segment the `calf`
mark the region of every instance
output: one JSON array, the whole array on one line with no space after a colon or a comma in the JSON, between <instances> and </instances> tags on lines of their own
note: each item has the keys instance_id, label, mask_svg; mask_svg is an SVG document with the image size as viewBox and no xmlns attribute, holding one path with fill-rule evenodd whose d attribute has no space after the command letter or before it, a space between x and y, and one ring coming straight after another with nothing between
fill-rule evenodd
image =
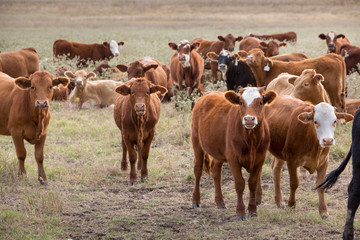
<instances>
[{"instance_id":1,"label":"calf","mask_svg":"<svg viewBox=\"0 0 360 240\"><path fill-rule=\"evenodd\" d=\"M309 58L303 53L288 53L290 54L286 54L278 55L270 57L270 59L275 60L283 61L286 62L297 61L301 61Z\"/></svg>"},{"instance_id":2,"label":"calf","mask_svg":"<svg viewBox=\"0 0 360 240\"><path fill-rule=\"evenodd\" d=\"M355 46L347 44L345 44L341 46L340 51L341 56L345 57L346 71L348 75L355 71L357 71L359 75L360 73L359 65L360 63L360 47Z\"/></svg>"},{"instance_id":3,"label":"calf","mask_svg":"<svg viewBox=\"0 0 360 240\"><path fill-rule=\"evenodd\" d=\"M296 62L285 62L273 60L266 58L260 49L254 49L249 52L246 60L253 72L258 86L267 86L272 79L276 78L281 73L286 72L290 74L299 75L306 69L313 69L324 77L323 85L329 96L332 105L336 107L338 111L345 112L345 78L346 74L345 67L345 63L342 57L336 54L329 54L319 57ZM246 54L243 50L237 54Z\"/></svg>"},{"instance_id":4,"label":"calf","mask_svg":"<svg viewBox=\"0 0 360 240\"><path fill-rule=\"evenodd\" d=\"M75 88L70 95L69 99L72 104L76 104L80 108L101 107L99 108L107 107L115 103L117 95L114 88L124 83L111 80L107 80L87 81L91 78L96 76L94 72L87 73L83 70L79 70L74 73L69 71L65 72L65 75L70 78L72 82L75 82Z\"/></svg>"},{"instance_id":5,"label":"calf","mask_svg":"<svg viewBox=\"0 0 360 240\"><path fill-rule=\"evenodd\" d=\"M294 32L288 32L284 33L273 34L263 35L257 35L250 33L248 36L257 38L263 40L275 39L281 42L283 41L287 41L295 43L297 40L297 34Z\"/></svg>"},{"instance_id":6,"label":"calf","mask_svg":"<svg viewBox=\"0 0 360 240\"><path fill-rule=\"evenodd\" d=\"M215 52L209 52L207 55L209 59L213 62L218 62L218 69L222 74L224 81L226 81L228 91L229 90L236 90L240 87L245 87L249 85L256 86L256 82L253 74L251 70L245 61L238 60L236 55L231 55L231 53L223 49L218 56Z\"/></svg>"},{"instance_id":7,"label":"calf","mask_svg":"<svg viewBox=\"0 0 360 240\"><path fill-rule=\"evenodd\" d=\"M14 78L24 76L28 77L28 76L37 71L39 71L39 59L36 50L33 48L24 48L19 50L2 53L0 53L0 72L3 72Z\"/></svg>"},{"instance_id":8,"label":"calf","mask_svg":"<svg viewBox=\"0 0 360 240\"><path fill-rule=\"evenodd\" d=\"M264 115L264 105L271 103L276 96L276 92L271 91L266 94L264 88L245 88L240 90L238 95L233 91L229 91L224 94L219 92L210 92L199 99L195 104L193 111L191 127L192 131L191 136L192 144L194 152L194 169L195 183L192 200L193 207L200 207L200 179L202 174L203 166L208 174L212 171L215 189L215 202L219 208L226 208L221 189L221 173L223 162L228 162L235 184L235 188L237 195L237 203L236 212L239 221L246 218L245 208L243 200L243 193L245 186L245 182L242 175L241 169L244 168L250 173L248 183L250 194L249 202L248 206L249 216L256 216L257 212L257 206L261 201L261 196L262 192L260 184L260 177L261 171L270 142L268 125ZM209 155L213 156L213 161L211 162Z\"/></svg>"},{"instance_id":9,"label":"calf","mask_svg":"<svg viewBox=\"0 0 360 240\"><path fill-rule=\"evenodd\" d=\"M244 38L241 36L236 37L231 34L227 34L225 37L221 36L217 36L219 41L213 41L201 38L197 38L192 41L192 43L200 43L200 47L196 50L204 59L205 61L207 58L207 53L212 52L216 52L214 53L218 54L224 49L230 52L234 51L235 47L236 41L240 41ZM217 72L218 66L216 62L210 62L206 64L205 65L205 69L211 69L211 70L213 81L217 81Z\"/></svg>"},{"instance_id":10,"label":"calf","mask_svg":"<svg viewBox=\"0 0 360 240\"><path fill-rule=\"evenodd\" d=\"M353 223L356 212L359 206L360 200L360 177L359 173L360 169L360 110L355 111L354 119L352 129L352 143L349 151L346 157L337 169L334 170L328 174L324 182L317 186L317 189L330 189L336 182L340 174L343 172L351 157L353 157L353 176L350 183L348 187L348 196L347 213L345 226L343 234L343 239L350 240L354 239L354 232Z\"/></svg>"},{"instance_id":11,"label":"calf","mask_svg":"<svg viewBox=\"0 0 360 240\"><path fill-rule=\"evenodd\" d=\"M136 155L135 146L136 146L138 157L138 162L137 166L139 171L141 168L141 180L148 176L147 161L151 143L155 133L155 128L160 116L160 99L154 94L158 91L165 95L167 89L161 86L152 84L151 82L144 78L136 78L123 85L116 88L116 92L120 94L116 100L114 111L114 119L116 124L120 130L122 135L122 145L123 155L121 163L121 170L127 170L127 152L129 152L130 170L130 180L129 184L132 185L136 183L136 175L135 164L137 159Z\"/></svg>"},{"instance_id":12,"label":"calf","mask_svg":"<svg viewBox=\"0 0 360 240\"><path fill-rule=\"evenodd\" d=\"M199 94L203 91L203 86L201 82L201 78L204 70L204 61L200 55L196 50L200 45L200 43L191 43L186 40L183 40L178 44L171 42L168 43L168 46L175 51L171 57L170 70L172 81L179 90L183 90L184 88L188 88L190 97L192 93L195 88Z\"/></svg>"},{"instance_id":13,"label":"calf","mask_svg":"<svg viewBox=\"0 0 360 240\"><path fill-rule=\"evenodd\" d=\"M350 44L349 40L346 38L344 34L338 34L338 36L335 32L331 31L325 35L324 33L319 34L319 36L318 37L323 40L326 40L326 43L328 48L327 53L333 53L340 54L340 49L342 45L346 44Z\"/></svg>"},{"instance_id":14,"label":"calf","mask_svg":"<svg viewBox=\"0 0 360 240\"><path fill-rule=\"evenodd\" d=\"M70 82L67 87L62 86L64 85L54 86L53 89L53 95L52 100L59 101L63 101L67 100L69 95L74 88L75 88L75 84L74 82ZM65 74L64 74L67 70L67 68L63 66L59 65L55 70L55 75L56 77L65 76Z\"/></svg>"},{"instance_id":15,"label":"calf","mask_svg":"<svg viewBox=\"0 0 360 240\"><path fill-rule=\"evenodd\" d=\"M38 71L28 77L21 77L14 79L4 73L0 73L0 134L11 136L16 149L16 153L19 163L19 168L18 175L26 174L24 163L26 156L26 150L24 144L24 140L35 146L35 157L38 168L38 179L41 184L47 184L47 178L43 166L44 155L43 153L45 141L47 134L47 129L50 119L50 111L49 107L53 92L53 87L61 84L65 86L69 83L69 79L65 77L60 77L56 78L46 71Z\"/></svg>"},{"instance_id":16,"label":"calf","mask_svg":"<svg viewBox=\"0 0 360 240\"><path fill-rule=\"evenodd\" d=\"M286 46L286 43L281 43L279 44L275 41L271 41L268 43L265 42L253 37L248 37L247 35L240 43L240 45L239 50L243 50L247 52L255 48L257 48L261 49L264 53L266 57L270 57L275 56L279 54L279 47Z\"/></svg>"},{"instance_id":17,"label":"calf","mask_svg":"<svg viewBox=\"0 0 360 240\"><path fill-rule=\"evenodd\" d=\"M345 119L345 123L352 120L352 115L335 112L334 107L324 102L320 103L315 106L300 100L278 96L274 103L265 108L265 115L269 125L270 131L270 139L271 139L269 151L276 158L272 163L272 170L275 194L275 201L278 207L282 207L282 198L280 182L282 169L285 163L287 163L290 181L290 196L288 202L288 206L294 208L296 207L295 193L299 185L299 179L297 173L297 167L303 167L311 174L317 172L316 184L321 183L325 178L329 155L330 147L335 144L334 137L335 126L338 119ZM318 189L319 201L319 210L320 216L324 218L328 215L327 208L324 197L324 190Z\"/></svg>"}]
</instances>

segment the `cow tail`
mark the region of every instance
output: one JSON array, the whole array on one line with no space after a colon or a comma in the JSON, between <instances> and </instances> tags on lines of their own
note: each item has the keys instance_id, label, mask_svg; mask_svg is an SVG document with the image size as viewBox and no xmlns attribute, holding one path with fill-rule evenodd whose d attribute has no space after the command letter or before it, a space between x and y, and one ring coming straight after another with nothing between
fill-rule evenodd
<instances>
[{"instance_id":1,"label":"cow tail","mask_svg":"<svg viewBox=\"0 0 360 240\"><path fill-rule=\"evenodd\" d=\"M344 96L344 100L346 96L347 98L347 90L346 75L346 66L344 58L342 62L342 63L344 71L343 70L342 77L342 84L343 86L342 93L346 94ZM345 103L344 104L345 106Z\"/></svg>"},{"instance_id":2,"label":"cow tail","mask_svg":"<svg viewBox=\"0 0 360 240\"><path fill-rule=\"evenodd\" d=\"M211 160L208 154L206 152L204 155L204 160L203 165L205 173L210 176L211 166L212 161Z\"/></svg>"},{"instance_id":3,"label":"cow tail","mask_svg":"<svg viewBox=\"0 0 360 240\"><path fill-rule=\"evenodd\" d=\"M339 167L328 174L324 182L315 188L317 189L319 188L324 189L330 189L336 182L339 176L344 170L350 159L352 155L352 145L346 157L342 162Z\"/></svg>"}]
</instances>

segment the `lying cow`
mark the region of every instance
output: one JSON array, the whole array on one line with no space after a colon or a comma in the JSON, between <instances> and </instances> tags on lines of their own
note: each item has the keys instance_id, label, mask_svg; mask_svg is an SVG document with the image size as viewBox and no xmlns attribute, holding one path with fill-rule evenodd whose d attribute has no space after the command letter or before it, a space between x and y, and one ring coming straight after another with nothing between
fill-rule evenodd
<instances>
[{"instance_id":1,"label":"lying cow","mask_svg":"<svg viewBox=\"0 0 360 240\"><path fill-rule=\"evenodd\" d=\"M53 54L55 58L64 56L65 55L67 59L72 59L79 56L78 65L84 65L89 60L94 62L101 60L109 59L120 55L119 50L124 44L124 42L116 42L114 39L109 42L103 42L102 44L98 43L90 43L92 44L81 43L65 40L56 40L53 45Z\"/></svg>"},{"instance_id":2,"label":"lying cow","mask_svg":"<svg viewBox=\"0 0 360 240\"><path fill-rule=\"evenodd\" d=\"M193 207L200 207L200 179L202 174L203 166L208 174L212 171L215 189L215 202L219 208L226 208L221 189L221 173L223 162L228 162L235 184L235 188L237 195L237 203L236 212L239 221L246 219L245 206L243 200L243 192L245 188L245 181L243 178L241 169L244 168L250 173L248 183L250 194L248 208L250 218L257 215L257 205L261 202L262 192L260 184L260 177L261 171L270 142L268 125L264 115L264 105L269 104L275 99L276 93L272 91L265 93L264 88L245 88L240 90L238 95L233 91L229 91L224 94L219 92L211 92L206 94L196 102L193 111L191 129L192 127L191 139L194 152L194 169L195 183L192 200ZM208 155L213 157L212 163Z\"/></svg>"},{"instance_id":3,"label":"lying cow","mask_svg":"<svg viewBox=\"0 0 360 240\"><path fill-rule=\"evenodd\" d=\"M107 80L87 81L91 78L96 77L96 74L92 72L87 73L83 70L79 70L74 73L69 71L65 72L65 76L71 79L72 82L75 82L75 88L72 92L69 97L71 103L76 105L80 108L101 107L99 108L107 107L114 104L117 96L115 88L120 85L124 83L111 80Z\"/></svg>"},{"instance_id":4,"label":"lying cow","mask_svg":"<svg viewBox=\"0 0 360 240\"><path fill-rule=\"evenodd\" d=\"M279 47L285 46L288 44L284 43L280 43L279 45L276 41L270 41L267 43L256 38L247 36L242 40L240 42L239 50L243 50L247 52L255 48L257 48L261 49L266 57L270 57L275 56L279 54Z\"/></svg>"},{"instance_id":5,"label":"lying cow","mask_svg":"<svg viewBox=\"0 0 360 240\"><path fill-rule=\"evenodd\" d=\"M165 64L161 64L160 62L153 58L148 56L141 59L135 61L131 63L127 66L123 64L118 64L116 67L122 72L127 72L128 76L128 80L135 78L139 78L143 77L147 79L155 85L159 85L164 87L168 90L166 95L165 100L169 101L173 95L172 89L173 85L169 77L168 68Z\"/></svg>"},{"instance_id":6,"label":"lying cow","mask_svg":"<svg viewBox=\"0 0 360 240\"><path fill-rule=\"evenodd\" d=\"M49 107L53 92L53 87L61 84L65 86L69 83L69 79L65 77L60 77L56 78L46 71L38 71L27 77L21 77L14 79L4 73L0 73L0 135L11 135L14 143L19 164L18 175L27 175L24 164L26 156L26 150L24 144L24 140L35 146L35 158L38 168L38 179L41 184L47 184L47 178L43 167L44 155L43 153L45 141L47 134L47 129L50 119L50 112Z\"/></svg>"},{"instance_id":7,"label":"lying cow","mask_svg":"<svg viewBox=\"0 0 360 240\"><path fill-rule=\"evenodd\" d=\"M273 60L266 58L260 49L254 49L249 52L246 60L253 72L258 86L267 86L272 79L276 78L281 73L286 72L290 74L299 75L306 69L313 69L324 77L323 85L328 94L332 105L336 107L338 111L345 112L345 77L346 73L344 60L340 55L334 54L329 54L319 57L296 62L285 62ZM247 54L243 51L239 51L238 55Z\"/></svg>"},{"instance_id":8,"label":"lying cow","mask_svg":"<svg viewBox=\"0 0 360 240\"><path fill-rule=\"evenodd\" d=\"M297 61L301 61L309 58L303 53L288 53L290 54L286 54L278 55L270 57L271 60L277 60L286 62Z\"/></svg>"},{"instance_id":9,"label":"lying cow","mask_svg":"<svg viewBox=\"0 0 360 240\"><path fill-rule=\"evenodd\" d=\"M324 33L319 34L319 36L318 37L323 40L326 40L326 43L328 48L327 53L333 53L340 54L340 49L342 45L346 44L350 44L349 40L346 38L344 34L336 34L335 32L331 31L325 35Z\"/></svg>"},{"instance_id":10,"label":"lying cow","mask_svg":"<svg viewBox=\"0 0 360 240\"><path fill-rule=\"evenodd\" d=\"M286 41L293 42L294 44L297 40L297 34L294 32L288 32L284 33L273 34L261 35L256 35L252 33L251 32L248 36L257 38L261 40L266 40L275 39L281 42Z\"/></svg>"},{"instance_id":11,"label":"lying cow","mask_svg":"<svg viewBox=\"0 0 360 240\"><path fill-rule=\"evenodd\" d=\"M282 168L287 163L290 181L290 196L288 202L289 207L295 208L296 204L295 194L299 184L299 179L297 173L297 168L303 167L311 174L317 172L316 185L320 184L325 178L329 155L330 147L335 144L334 137L335 126L338 119L343 119L347 122L351 121L353 117L346 113L336 113L333 106L323 102L315 106L297 99L278 96L276 100L270 105L265 108L265 115L269 125L270 131L270 146L269 151L276 159L272 163L272 167L275 195L275 201L278 207L282 207L282 197L280 184ZM324 196L324 190L318 189L319 201L319 210L320 216L324 218L328 216L327 208Z\"/></svg>"},{"instance_id":12,"label":"lying cow","mask_svg":"<svg viewBox=\"0 0 360 240\"><path fill-rule=\"evenodd\" d=\"M120 130L122 135L122 145L123 155L121 163L121 170L127 170L127 152L129 152L130 170L130 185L135 184L137 179L135 167L136 160L138 159L137 169L141 171L141 181L148 177L147 162L151 143L155 133L155 128L160 116L160 99L154 93L159 91L163 94L165 94L167 90L161 86L152 84L151 82L144 78L136 78L123 85L116 88L116 92L120 94L116 101L114 109L114 119L116 124ZM136 155L136 149L137 153L138 157Z\"/></svg>"},{"instance_id":13,"label":"lying cow","mask_svg":"<svg viewBox=\"0 0 360 240\"><path fill-rule=\"evenodd\" d=\"M3 72L10 76L14 78L24 76L28 77L35 72L39 70L39 59L36 50L33 48L24 48L19 50L0 53L0 72Z\"/></svg>"},{"instance_id":14,"label":"lying cow","mask_svg":"<svg viewBox=\"0 0 360 240\"><path fill-rule=\"evenodd\" d=\"M227 85L227 90L236 90L240 87L245 87L249 85L256 86L256 82L253 74L250 68L245 61L238 60L238 55L233 55L228 51L222 50L219 55L214 52L208 52L207 57L213 62L218 62L218 69L222 74L222 76Z\"/></svg>"},{"instance_id":15,"label":"lying cow","mask_svg":"<svg viewBox=\"0 0 360 240\"><path fill-rule=\"evenodd\" d=\"M348 199L347 210L346 223L344 229L343 235L343 239L348 240L354 239L354 227L353 229L354 222L354 218L360 202L360 174L359 176L360 167L360 110L355 111L354 119L352 129L352 143L349 151L346 157L342 162L339 167L328 174L324 182L317 186L317 189L330 189L336 182L340 174L343 172L351 157L353 158L353 176L350 183L348 187Z\"/></svg>"},{"instance_id":16,"label":"lying cow","mask_svg":"<svg viewBox=\"0 0 360 240\"><path fill-rule=\"evenodd\" d=\"M357 71L359 75L360 73L359 65L360 63L360 47L355 46L347 44L345 44L341 46L340 51L341 56L345 57L346 71L348 75L355 71Z\"/></svg>"}]
</instances>

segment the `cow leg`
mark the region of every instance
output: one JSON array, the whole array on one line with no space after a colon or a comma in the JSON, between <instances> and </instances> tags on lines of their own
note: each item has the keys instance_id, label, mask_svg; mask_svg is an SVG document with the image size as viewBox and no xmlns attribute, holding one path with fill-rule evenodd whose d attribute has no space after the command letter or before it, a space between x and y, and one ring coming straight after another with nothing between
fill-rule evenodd
<instances>
[{"instance_id":1,"label":"cow leg","mask_svg":"<svg viewBox=\"0 0 360 240\"><path fill-rule=\"evenodd\" d=\"M205 154L199 143L199 141L195 135L197 134L192 134L192 142L194 154L194 166L193 168L195 180L193 193L192 198L192 204L194 208L201 207L200 202L200 181L202 174Z\"/></svg>"},{"instance_id":2,"label":"cow leg","mask_svg":"<svg viewBox=\"0 0 360 240\"><path fill-rule=\"evenodd\" d=\"M295 198L296 191L299 185L299 179L297 173L297 166L296 166L289 161L287 161L289 175L290 181L290 195L288 203L288 206L294 209L295 211L296 207L296 196Z\"/></svg>"},{"instance_id":3,"label":"cow leg","mask_svg":"<svg viewBox=\"0 0 360 240\"><path fill-rule=\"evenodd\" d=\"M148 177L147 161L148 159L150 148L150 146L154 136L154 131L153 131L146 140L144 144L143 145L141 152L142 156L142 162L141 177L141 181L144 181L144 178Z\"/></svg>"},{"instance_id":4,"label":"cow leg","mask_svg":"<svg viewBox=\"0 0 360 240\"><path fill-rule=\"evenodd\" d=\"M234 181L236 193L237 193L237 202L236 213L238 217L237 219L240 220L244 220L246 219L245 206L243 200L243 194L245 187L245 182L242 175L240 166L237 159L229 159L228 161L230 169L232 173Z\"/></svg>"},{"instance_id":5,"label":"cow leg","mask_svg":"<svg viewBox=\"0 0 360 240\"><path fill-rule=\"evenodd\" d=\"M359 192L360 186L360 179L356 178L356 176L354 175L349 185L348 190L348 198L347 211L346 222L343 234L343 239L354 239L354 232L353 223L355 215L356 212L359 206L360 200L360 190Z\"/></svg>"},{"instance_id":6,"label":"cow leg","mask_svg":"<svg viewBox=\"0 0 360 240\"><path fill-rule=\"evenodd\" d=\"M248 205L249 217L253 217L257 216L257 197L261 199L262 189L260 195L260 196L257 196L257 193L259 186L261 190L261 179L260 181L261 176L262 164L259 165L254 167L252 172L250 173L248 181L249 192L249 201ZM262 156L257 158L256 162L263 162L266 156Z\"/></svg>"},{"instance_id":7,"label":"cow leg","mask_svg":"<svg viewBox=\"0 0 360 240\"><path fill-rule=\"evenodd\" d=\"M127 141L126 140L126 144L128 151L129 155L130 169L130 178L129 185L134 185L136 182L137 177L135 164L137 159L137 155L135 150L134 147L134 146L131 142Z\"/></svg>"},{"instance_id":8,"label":"cow leg","mask_svg":"<svg viewBox=\"0 0 360 240\"><path fill-rule=\"evenodd\" d=\"M127 169L127 147L124 139L122 135L122 153L121 168L122 171L126 171Z\"/></svg>"},{"instance_id":9,"label":"cow leg","mask_svg":"<svg viewBox=\"0 0 360 240\"><path fill-rule=\"evenodd\" d=\"M221 181L222 171L223 162L218 161L214 159L213 161L212 170L212 174L214 183L215 193L215 202L218 208L221 209L226 209L226 205L225 205L222 193L221 185Z\"/></svg>"},{"instance_id":10,"label":"cow leg","mask_svg":"<svg viewBox=\"0 0 360 240\"><path fill-rule=\"evenodd\" d=\"M283 167L285 163L285 161L273 157L272 164L271 163L272 171L272 175L274 184L275 200L276 205L280 208L284 208L285 207L282 203L281 183L281 172Z\"/></svg>"},{"instance_id":11,"label":"cow leg","mask_svg":"<svg viewBox=\"0 0 360 240\"><path fill-rule=\"evenodd\" d=\"M318 188L317 190L319 198L319 213L321 217L321 218L325 219L328 217L328 213L327 208L325 201L325 196L324 194L325 190L321 188ZM325 179L326 175L326 171L328 166L328 159L326 159L326 160L323 165L322 165L316 169L317 173L316 184L316 186L320 185ZM325 157L328 158L328 156Z\"/></svg>"},{"instance_id":12,"label":"cow leg","mask_svg":"<svg viewBox=\"0 0 360 240\"><path fill-rule=\"evenodd\" d=\"M21 134L12 134L13 141L15 146L16 152L17 157L19 162L19 166L18 175L20 176L25 175L27 174L25 168L24 164L26 156L26 150L24 144L24 142L21 136Z\"/></svg>"},{"instance_id":13,"label":"cow leg","mask_svg":"<svg viewBox=\"0 0 360 240\"><path fill-rule=\"evenodd\" d=\"M47 178L44 169L43 165L43 161L44 157L43 152L46 136L46 135L42 137L41 138L41 139L35 143L35 157L38 167L38 179L40 183L40 184L45 185L47 184Z\"/></svg>"},{"instance_id":14,"label":"cow leg","mask_svg":"<svg viewBox=\"0 0 360 240\"><path fill-rule=\"evenodd\" d=\"M262 193L261 178L261 170L263 169L261 169L259 174L258 175L257 185L256 192L256 204L257 206L261 204L262 200Z\"/></svg>"}]
</instances>

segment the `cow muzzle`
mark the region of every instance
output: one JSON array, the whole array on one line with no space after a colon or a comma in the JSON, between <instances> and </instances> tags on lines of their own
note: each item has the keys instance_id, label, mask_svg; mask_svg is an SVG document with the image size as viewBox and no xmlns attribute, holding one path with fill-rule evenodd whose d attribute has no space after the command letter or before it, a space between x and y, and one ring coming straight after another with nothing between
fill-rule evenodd
<instances>
[{"instance_id":1,"label":"cow muzzle","mask_svg":"<svg viewBox=\"0 0 360 240\"><path fill-rule=\"evenodd\" d=\"M256 117L248 115L244 117L242 122L243 126L247 129L253 129L257 126L258 122Z\"/></svg>"},{"instance_id":2,"label":"cow muzzle","mask_svg":"<svg viewBox=\"0 0 360 240\"><path fill-rule=\"evenodd\" d=\"M83 86L83 81L79 80L78 79L75 83L75 86Z\"/></svg>"},{"instance_id":3,"label":"cow muzzle","mask_svg":"<svg viewBox=\"0 0 360 240\"><path fill-rule=\"evenodd\" d=\"M234 47L229 47L228 50L229 51L231 52L234 51Z\"/></svg>"},{"instance_id":4,"label":"cow muzzle","mask_svg":"<svg viewBox=\"0 0 360 240\"><path fill-rule=\"evenodd\" d=\"M253 63L253 56L250 55L246 57L246 61L248 64L251 63L249 64Z\"/></svg>"},{"instance_id":5,"label":"cow muzzle","mask_svg":"<svg viewBox=\"0 0 360 240\"><path fill-rule=\"evenodd\" d=\"M144 115L145 115L146 111L146 105L142 103L137 103L139 104L135 104L135 108L134 106L136 114L141 116Z\"/></svg>"},{"instance_id":6,"label":"cow muzzle","mask_svg":"<svg viewBox=\"0 0 360 240\"><path fill-rule=\"evenodd\" d=\"M219 64L218 67L219 70L222 71L227 70L227 65L225 64Z\"/></svg>"},{"instance_id":7,"label":"cow muzzle","mask_svg":"<svg viewBox=\"0 0 360 240\"><path fill-rule=\"evenodd\" d=\"M41 109L45 109L49 107L49 102L46 100L36 100L35 103L35 108Z\"/></svg>"},{"instance_id":8,"label":"cow muzzle","mask_svg":"<svg viewBox=\"0 0 360 240\"><path fill-rule=\"evenodd\" d=\"M325 148L326 147L331 147L334 143L334 139L332 138L323 138L322 140L321 147Z\"/></svg>"},{"instance_id":9,"label":"cow muzzle","mask_svg":"<svg viewBox=\"0 0 360 240\"><path fill-rule=\"evenodd\" d=\"M335 44L333 43L329 43L328 45L328 49L333 51L335 48Z\"/></svg>"}]
</instances>

